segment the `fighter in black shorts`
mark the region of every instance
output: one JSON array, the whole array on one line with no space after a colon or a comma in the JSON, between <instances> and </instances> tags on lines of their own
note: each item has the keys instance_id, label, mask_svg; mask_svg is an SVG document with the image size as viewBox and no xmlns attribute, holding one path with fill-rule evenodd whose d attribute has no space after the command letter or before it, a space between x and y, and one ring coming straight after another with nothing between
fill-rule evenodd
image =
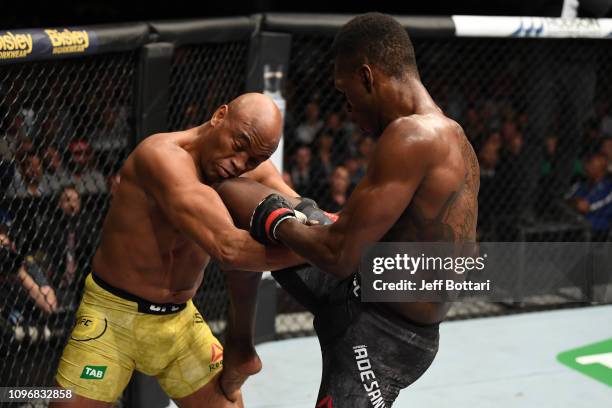
<instances>
[{"instance_id":1,"label":"fighter in black shorts","mask_svg":"<svg viewBox=\"0 0 612 408\"><path fill-rule=\"evenodd\" d=\"M438 327L449 307L448 303L361 303L356 271L365 245L374 242L474 242L476 237L477 197L479 186L479 168L475 154L461 127L446 116L434 102L420 80L412 45L404 28L391 17L376 13L370 13L354 18L339 31L334 42L335 86L344 96L353 121L366 133L375 136L378 140L366 174L356 187L337 221L331 225L308 226L296 221L294 206L311 217L322 217L313 206L282 197L245 182L239 188L242 192L239 205L233 205L228 193L219 192L233 216L244 224L246 203L266 197L253 211L250 226L252 236L263 244L283 243L315 266L277 272L275 276L284 287L315 314L315 327L323 352L323 372L317 407L390 407L401 389L406 387L422 375L432 362L438 347Z\"/></svg>"}]
</instances>

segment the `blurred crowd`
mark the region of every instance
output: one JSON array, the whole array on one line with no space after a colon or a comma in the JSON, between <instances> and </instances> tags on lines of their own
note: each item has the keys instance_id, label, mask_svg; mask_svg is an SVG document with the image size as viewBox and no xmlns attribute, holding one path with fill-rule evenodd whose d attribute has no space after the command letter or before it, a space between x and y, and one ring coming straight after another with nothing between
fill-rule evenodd
<instances>
[{"instance_id":1,"label":"blurred crowd","mask_svg":"<svg viewBox=\"0 0 612 408\"><path fill-rule=\"evenodd\" d=\"M499 238L493 231L498 222L505 220L521 221L526 201L521 178L535 179L537 183L536 197L530 197L534 219L528 220L534 225L539 220L560 220L567 209L589 226L592 240L609 240L612 214L612 113L606 100L595 101L593 110L583 125L584 133L578 136L580 149L570 158L559 156L560 137L553 132L543 137L538 151L527 151L525 141L529 120L529 112L520 112L510 103L496 103L491 99L460 107L461 102L447 97L438 101L445 112L461 124L477 155L480 165L479 217L478 222L479 240ZM351 124L343 109L322 114L318 101L310 100L305 106L299 122L286 128L284 178L299 194L316 199L324 210L335 212L341 210L355 185L364 174L376 142L372 136L363 134ZM554 182L560 160L572 160L573 171L570 179L562 183ZM537 174L530 173L525 163L539 161Z\"/></svg>"},{"instance_id":2,"label":"blurred crowd","mask_svg":"<svg viewBox=\"0 0 612 408\"><path fill-rule=\"evenodd\" d=\"M118 171L121 160L125 157L131 132L125 108L107 102L113 96L96 93L85 105L73 103L84 95L70 94L69 84L58 81L49 84L45 98L29 102L24 94L18 96L10 90L0 95L0 264L0 322L15 327L37 321L39 316L72 311L78 300L78 288L85 273L89 270L110 196L119 181Z\"/></svg>"}]
</instances>

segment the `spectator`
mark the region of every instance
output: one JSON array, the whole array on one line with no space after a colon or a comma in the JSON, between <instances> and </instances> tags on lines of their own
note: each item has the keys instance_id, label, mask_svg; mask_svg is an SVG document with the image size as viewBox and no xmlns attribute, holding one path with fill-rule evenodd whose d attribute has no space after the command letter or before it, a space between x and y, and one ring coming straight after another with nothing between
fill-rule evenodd
<instances>
[{"instance_id":1,"label":"spectator","mask_svg":"<svg viewBox=\"0 0 612 408\"><path fill-rule=\"evenodd\" d=\"M55 292L48 282L47 278L33 258L29 256L24 258L17 249L8 234L8 227L4 224L0 224L0 264L2 272L0 279L0 291L4 300L1 311L15 324L22 320L24 311L28 309L26 293L38 308L46 313L52 313L56 311L57 307ZM15 286L20 285L22 290Z\"/></svg>"},{"instance_id":2,"label":"spectator","mask_svg":"<svg viewBox=\"0 0 612 408\"><path fill-rule=\"evenodd\" d=\"M342 162L348 156L356 153L355 148L352 144L351 137L351 130L347 129L343 124L339 113L334 112L329 115L326 121L323 132L330 135L332 139L332 143L330 150L333 154L333 159L334 163Z\"/></svg>"},{"instance_id":3,"label":"spectator","mask_svg":"<svg viewBox=\"0 0 612 408\"><path fill-rule=\"evenodd\" d=\"M40 236L39 231L42 224L42 214L46 213L50 188L43 178L42 165L40 158L29 149L24 151L10 186L7 190L7 196L11 199L7 203L8 209L15 219L14 228L20 235L13 237L18 240L18 245L24 253L32 253L38 248Z\"/></svg>"},{"instance_id":4,"label":"spectator","mask_svg":"<svg viewBox=\"0 0 612 408\"><path fill-rule=\"evenodd\" d=\"M38 134L34 134L38 145L59 144L63 144L67 143L75 132L71 120L71 114L69 110L64 108L50 108L50 110L45 112L39 127L40 131Z\"/></svg>"},{"instance_id":5,"label":"spectator","mask_svg":"<svg viewBox=\"0 0 612 408\"><path fill-rule=\"evenodd\" d=\"M476 108L469 108L466 113L465 132L468 136L470 140L477 140L482 137L485 133L485 127L483 122Z\"/></svg>"},{"instance_id":6,"label":"spectator","mask_svg":"<svg viewBox=\"0 0 612 408\"><path fill-rule=\"evenodd\" d=\"M59 192L63 186L70 183L70 176L63 167L62 156L58 148L53 145L49 145L43 152L43 165L44 171L43 176L43 180L50 188L53 192Z\"/></svg>"},{"instance_id":7,"label":"spectator","mask_svg":"<svg viewBox=\"0 0 612 408\"><path fill-rule=\"evenodd\" d=\"M513 121L508 120L503 123L501 131L502 140L507 146L511 144L515 141L520 139L522 143L522 134L519 130L517 124Z\"/></svg>"},{"instance_id":8,"label":"spectator","mask_svg":"<svg viewBox=\"0 0 612 408\"><path fill-rule=\"evenodd\" d=\"M363 168L363 175L367 169L368 164L374 151L375 143L373 137L365 136L360 140L359 145L359 150L358 148L360 166Z\"/></svg>"},{"instance_id":9,"label":"spectator","mask_svg":"<svg viewBox=\"0 0 612 408\"><path fill-rule=\"evenodd\" d=\"M349 135L348 142L348 150L343 156L341 162L343 162L348 159L352 157L357 157L359 152L358 151L358 147L360 142L362 138L362 133L359 128L355 128Z\"/></svg>"},{"instance_id":10,"label":"spectator","mask_svg":"<svg viewBox=\"0 0 612 408\"><path fill-rule=\"evenodd\" d=\"M335 163L332 153L332 146L334 142L332 134L327 131L322 131L317 138L317 154L313 165L319 175L326 179L330 176L333 170Z\"/></svg>"},{"instance_id":11,"label":"spectator","mask_svg":"<svg viewBox=\"0 0 612 408\"><path fill-rule=\"evenodd\" d=\"M545 158L544 165L542 170L544 175L548 175L553 170L556 159L556 154L558 139L555 135L549 135L545 141Z\"/></svg>"},{"instance_id":12,"label":"spectator","mask_svg":"<svg viewBox=\"0 0 612 408\"><path fill-rule=\"evenodd\" d=\"M92 158L93 156L91 146L83 140L79 140L74 142L70 143L69 147L70 155L70 160L69 162L71 174L71 181L75 186L78 193L82 195L87 194L106 193L106 185L104 177L98 170L94 168Z\"/></svg>"},{"instance_id":13,"label":"spectator","mask_svg":"<svg viewBox=\"0 0 612 408\"><path fill-rule=\"evenodd\" d=\"M24 198L27 197L39 197L49 193L49 186L43 179L42 162L38 155L31 153L27 153L23 159L19 163L19 168L18 172L15 172L13 180L9 188L8 195L12 197Z\"/></svg>"},{"instance_id":14,"label":"spectator","mask_svg":"<svg viewBox=\"0 0 612 408\"><path fill-rule=\"evenodd\" d=\"M301 146L296 151L293 165L290 172L291 176L291 180L295 190L302 196L314 197L315 187L317 185L316 172L312 164L312 154L311 149L307 146Z\"/></svg>"},{"instance_id":15,"label":"spectator","mask_svg":"<svg viewBox=\"0 0 612 408\"><path fill-rule=\"evenodd\" d=\"M359 162L356 157L353 156L346 158L342 166L347 169L349 176L350 183L349 190L350 194L363 175L359 166Z\"/></svg>"},{"instance_id":16,"label":"spectator","mask_svg":"<svg viewBox=\"0 0 612 408\"><path fill-rule=\"evenodd\" d=\"M0 158L2 162L6 161L10 161L14 157L15 151L15 147L17 138L10 131L11 127L10 120L7 116L9 111L4 106L0 105Z\"/></svg>"},{"instance_id":17,"label":"spectator","mask_svg":"<svg viewBox=\"0 0 612 408\"><path fill-rule=\"evenodd\" d=\"M478 152L478 156L480 167L480 188L478 198L479 207L478 222L479 235L484 238L488 232L481 229L490 226L492 218L496 215L497 210L496 206L499 204L498 192L500 185L496 172L499 159L499 146L497 142L494 138L489 138L483 144Z\"/></svg>"},{"instance_id":18,"label":"spectator","mask_svg":"<svg viewBox=\"0 0 612 408\"><path fill-rule=\"evenodd\" d=\"M348 170L342 166L337 166L329 179L329 188L326 189L325 194L319 203L322 209L329 212L338 212L343 208L348 198L348 193L350 185L350 178Z\"/></svg>"},{"instance_id":19,"label":"spectator","mask_svg":"<svg viewBox=\"0 0 612 408\"><path fill-rule=\"evenodd\" d=\"M600 121L600 126L601 134L605 137L612 137L612 117L610 114L610 106L608 101L604 99L600 99L595 105L595 109L597 117Z\"/></svg>"},{"instance_id":20,"label":"spectator","mask_svg":"<svg viewBox=\"0 0 612 408\"><path fill-rule=\"evenodd\" d=\"M489 135L488 140L489 143L493 144L493 145L499 154L499 150L502 146L502 140L501 133L499 132L494 132Z\"/></svg>"},{"instance_id":21,"label":"spectator","mask_svg":"<svg viewBox=\"0 0 612 408\"><path fill-rule=\"evenodd\" d=\"M584 216L591 226L592 236L592 240L597 242L606 241L609 235L612 218L612 183L607 176L608 161L605 155L599 152L586 157L584 161L584 167L586 180L574 184L570 191L566 197L571 206L578 212Z\"/></svg>"},{"instance_id":22,"label":"spectator","mask_svg":"<svg viewBox=\"0 0 612 408\"><path fill-rule=\"evenodd\" d=\"M480 114L480 118L482 123L486 124L486 126L483 125L482 131L486 134L488 130L493 129L499 129L500 125L500 112L502 109L499 103L492 99L488 99L483 103ZM478 135L465 135L471 140L478 140L476 139L471 139L474 137L478 137Z\"/></svg>"},{"instance_id":23,"label":"spectator","mask_svg":"<svg viewBox=\"0 0 612 408\"><path fill-rule=\"evenodd\" d=\"M608 176L612 176L612 138L607 138L602 141L601 148L600 147L601 152L605 155L608 161L608 166L607 173L608 171Z\"/></svg>"},{"instance_id":24,"label":"spectator","mask_svg":"<svg viewBox=\"0 0 612 408\"><path fill-rule=\"evenodd\" d=\"M5 156L6 155L12 157L15 155L19 141L26 138L26 119L22 113L19 113L9 118L9 112L12 110L0 106L0 148Z\"/></svg>"},{"instance_id":25,"label":"spectator","mask_svg":"<svg viewBox=\"0 0 612 408\"><path fill-rule=\"evenodd\" d=\"M356 185L359 181L366 173L369 161L374 150L375 145L374 138L367 136L361 138L358 144L358 156L354 159L356 163L352 163L349 159L348 165L352 167L347 167L351 176L351 181L353 185Z\"/></svg>"},{"instance_id":26,"label":"spectator","mask_svg":"<svg viewBox=\"0 0 612 408\"><path fill-rule=\"evenodd\" d=\"M554 173L557 166L557 150L558 138L554 135L549 135L545 140L544 159L539 184L539 188L537 192L539 198L536 202L534 208L539 215L550 214L556 204L555 200Z\"/></svg>"},{"instance_id":27,"label":"spectator","mask_svg":"<svg viewBox=\"0 0 612 408\"><path fill-rule=\"evenodd\" d=\"M96 129L89 133L88 142L95 153L104 153L111 154L116 151L124 149L127 145L130 133L130 127L128 123L128 109L122 106L114 107L108 106L102 111L100 119L96 124Z\"/></svg>"},{"instance_id":28,"label":"spectator","mask_svg":"<svg viewBox=\"0 0 612 408\"><path fill-rule=\"evenodd\" d=\"M601 129L599 118L592 118L585 123L584 136L581 141L580 146L579 152L581 157L588 154L593 151L593 149L601 144L604 139Z\"/></svg>"},{"instance_id":29,"label":"spectator","mask_svg":"<svg viewBox=\"0 0 612 408\"><path fill-rule=\"evenodd\" d=\"M305 109L305 121L298 126L296 130L296 136L298 143L305 144L307 145L312 143L316 135L322 129L323 124L319 117L320 113L319 106L315 101L308 103Z\"/></svg>"},{"instance_id":30,"label":"spectator","mask_svg":"<svg viewBox=\"0 0 612 408\"><path fill-rule=\"evenodd\" d=\"M24 136L24 137L17 139L16 143L15 154L15 159L18 164L25 160L26 156L36 153L33 141L28 137Z\"/></svg>"},{"instance_id":31,"label":"spectator","mask_svg":"<svg viewBox=\"0 0 612 408\"><path fill-rule=\"evenodd\" d=\"M76 281L77 272L84 273L90 269L89 263L97 245L99 226L95 224L101 217L94 218L89 214L83 212L81 206L81 198L75 186L65 186L58 199L56 208L48 222L46 245L45 251L50 262L50 268L54 273L53 281L57 288L72 288Z\"/></svg>"},{"instance_id":32,"label":"spectator","mask_svg":"<svg viewBox=\"0 0 612 408\"><path fill-rule=\"evenodd\" d=\"M536 174L528 174L523 162L526 158L523 149L523 135L519 132L506 132L503 141L503 148L500 155L499 170L496 174L498 181L505 187L499 189L497 200L501 203L499 207L499 212L505 215L519 216L524 213L525 198L522 193L520 185L516 181L525 178L536 178L539 182L540 176L540 168Z\"/></svg>"}]
</instances>

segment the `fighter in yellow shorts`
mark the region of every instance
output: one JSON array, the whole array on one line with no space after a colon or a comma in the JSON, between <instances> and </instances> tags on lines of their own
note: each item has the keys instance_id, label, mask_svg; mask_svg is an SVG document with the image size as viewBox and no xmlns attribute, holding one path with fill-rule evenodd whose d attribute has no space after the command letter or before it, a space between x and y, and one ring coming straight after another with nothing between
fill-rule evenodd
<instances>
[{"instance_id":1,"label":"fighter in yellow shorts","mask_svg":"<svg viewBox=\"0 0 612 408\"><path fill-rule=\"evenodd\" d=\"M120 173L121 180L104 223L101 242L93 261L93 272L88 276L75 327L62 355L56 379L60 386L72 389L77 397L69 402L52 403L50 407L108 407L121 395L134 370L156 376L163 389L181 407L242 407L241 398L229 402L222 391L218 375L224 366L222 347L190 300L202 282L205 268L212 256L226 268L247 271L273 270L295 265L303 261L283 247L265 247L252 239L247 231L236 229L229 213L213 187L222 180L242 175L294 197L296 193L286 186L272 164L267 160L277 147L281 130L281 115L272 100L262 94L245 94L216 110L212 118L201 126L184 131L153 135L141 142L127 159ZM260 369L261 365L250 339L255 298L253 280L259 280L258 274L227 274L233 309L228 340L236 354L225 358L226 381L235 385Z\"/></svg>"},{"instance_id":2,"label":"fighter in yellow shorts","mask_svg":"<svg viewBox=\"0 0 612 408\"><path fill-rule=\"evenodd\" d=\"M62 358L57 377L58 382L64 387L71 388L79 395L112 403L120 396L128 382L134 369L151 376L156 376L161 386L171 398L177 399L190 395L206 384L220 371L223 361L222 347L190 300L185 304L165 306L168 313L160 313L164 306L148 302L114 288L91 273L87 278L83 299L77 314L76 324ZM138 312L152 307L158 310L157 314Z\"/></svg>"}]
</instances>

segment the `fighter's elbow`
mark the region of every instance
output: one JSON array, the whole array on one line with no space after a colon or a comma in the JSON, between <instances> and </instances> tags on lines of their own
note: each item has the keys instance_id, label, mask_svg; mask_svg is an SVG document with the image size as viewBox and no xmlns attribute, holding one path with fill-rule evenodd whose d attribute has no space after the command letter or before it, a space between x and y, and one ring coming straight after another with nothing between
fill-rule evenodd
<instances>
[{"instance_id":1,"label":"fighter's elbow","mask_svg":"<svg viewBox=\"0 0 612 408\"><path fill-rule=\"evenodd\" d=\"M214 252L210 255L216 260L219 267L224 270L239 269L243 268L245 263L245 257L242 243L243 239L242 234L229 231L223 233L217 237L216 244L214 247Z\"/></svg>"},{"instance_id":2,"label":"fighter's elbow","mask_svg":"<svg viewBox=\"0 0 612 408\"><path fill-rule=\"evenodd\" d=\"M235 269L239 267L239 252L232 243L229 242L223 245L220 245L212 256L216 260L218 265L222 270Z\"/></svg>"}]
</instances>

